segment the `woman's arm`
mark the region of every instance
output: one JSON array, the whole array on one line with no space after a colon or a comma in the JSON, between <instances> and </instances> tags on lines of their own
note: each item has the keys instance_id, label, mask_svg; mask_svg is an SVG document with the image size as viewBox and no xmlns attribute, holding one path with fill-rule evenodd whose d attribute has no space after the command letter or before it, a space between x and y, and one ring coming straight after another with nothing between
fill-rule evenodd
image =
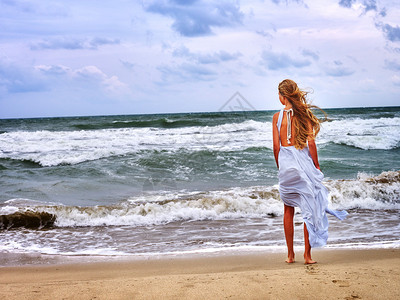
<instances>
[{"instance_id":1,"label":"woman's arm","mask_svg":"<svg viewBox=\"0 0 400 300\"><path fill-rule=\"evenodd\" d=\"M319 166L317 150L315 142L315 140L310 138L308 141L308 145L310 154L314 164L316 168L320 170L320 166Z\"/></svg>"},{"instance_id":2,"label":"woman's arm","mask_svg":"<svg viewBox=\"0 0 400 300\"><path fill-rule=\"evenodd\" d=\"M307 141L310 154L311 157L315 166L319 171L320 169L320 168L318 160L317 148L315 142L315 138L313 133L313 129L311 124L309 121L308 125L309 131L309 136Z\"/></svg>"},{"instance_id":3,"label":"woman's arm","mask_svg":"<svg viewBox=\"0 0 400 300\"><path fill-rule=\"evenodd\" d=\"M278 116L279 118L279 113L275 113L277 114L274 114L272 124L273 142L273 151L277 167L279 169L278 157L280 149L280 145L279 134L277 126Z\"/></svg>"}]
</instances>

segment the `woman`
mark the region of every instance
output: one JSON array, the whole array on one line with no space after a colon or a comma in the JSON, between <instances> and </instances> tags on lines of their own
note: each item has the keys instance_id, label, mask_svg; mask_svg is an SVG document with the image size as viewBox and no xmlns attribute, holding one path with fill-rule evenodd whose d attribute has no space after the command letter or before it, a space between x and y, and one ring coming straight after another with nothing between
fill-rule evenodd
<instances>
[{"instance_id":1,"label":"woman","mask_svg":"<svg viewBox=\"0 0 400 300\"><path fill-rule=\"evenodd\" d=\"M328 236L328 225L327 212L342 220L347 216L347 211L333 211L328 209L328 191L322 183L324 177L319 166L315 138L320 129L320 120L310 111L311 105L306 102L307 92L300 90L294 81L287 79L279 83L279 100L285 108L273 116L273 149L276 162L279 172L279 192L284 204L284 228L286 241L288 249L288 256L287 263L292 263L296 260L293 248L294 227L293 223L294 207L300 207L304 223L305 250L304 255L305 264L317 263L311 259L311 248L325 246Z\"/></svg>"}]
</instances>

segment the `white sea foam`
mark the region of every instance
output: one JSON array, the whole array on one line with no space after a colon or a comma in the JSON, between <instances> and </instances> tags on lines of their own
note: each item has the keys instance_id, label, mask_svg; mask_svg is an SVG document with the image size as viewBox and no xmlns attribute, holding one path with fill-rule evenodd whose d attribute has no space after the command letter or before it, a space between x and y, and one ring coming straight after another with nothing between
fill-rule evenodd
<instances>
[{"instance_id":1,"label":"white sea foam","mask_svg":"<svg viewBox=\"0 0 400 300\"><path fill-rule=\"evenodd\" d=\"M337 120L330 122L326 122L322 124L319 139L320 144L330 142L352 146L365 150L374 149L388 150L399 147L400 139L400 118L390 118L368 119L362 119L358 118L354 119Z\"/></svg>"},{"instance_id":2,"label":"white sea foam","mask_svg":"<svg viewBox=\"0 0 400 300\"><path fill-rule=\"evenodd\" d=\"M351 243L335 244L328 244L325 248L332 249L387 249L400 248L400 240L393 240L391 241L367 242L355 242Z\"/></svg>"},{"instance_id":3,"label":"white sea foam","mask_svg":"<svg viewBox=\"0 0 400 300\"><path fill-rule=\"evenodd\" d=\"M0 215L8 215L13 214L19 211L19 209L18 208L14 206L6 205L7 206L0 207Z\"/></svg>"},{"instance_id":4,"label":"white sea foam","mask_svg":"<svg viewBox=\"0 0 400 300\"><path fill-rule=\"evenodd\" d=\"M250 120L237 124L226 124L213 127L188 127L167 129L153 128L136 128L108 129L84 131L61 131L11 132L0 135L0 158L8 158L22 160L29 160L38 163L43 166L52 166L64 164L75 164L107 157L135 153L145 150L160 150L175 151L181 149L186 149L190 151L205 150L212 150L227 151L245 149L250 146L265 146L265 141L271 133L267 129L269 124Z\"/></svg>"},{"instance_id":5,"label":"white sea foam","mask_svg":"<svg viewBox=\"0 0 400 300\"><path fill-rule=\"evenodd\" d=\"M63 251L54 247L48 247L34 243L28 246L22 244L14 241L8 241L0 246L0 252L25 253L38 253L47 255L76 256L89 256L94 258L107 257L133 258L178 257L186 256L219 255L223 254L227 255L249 253L282 253L286 251L286 245L282 245L282 241L277 242L273 245L234 245L215 244L205 247L190 250L160 251L135 252L121 251L108 247L101 247L97 246L92 248L70 249L73 251ZM400 240L391 240L389 241L354 242L340 243L329 243L324 247L328 249L396 249L400 248ZM295 252L301 252L305 246L295 245L294 248Z\"/></svg>"},{"instance_id":6,"label":"white sea foam","mask_svg":"<svg viewBox=\"0 0 400 300\"><path fill-rule=\"evenodd\" d=\"M400 171L395 172L392 171L388 172L384 172L377 176L372 177L364 173L359 173L357 180L332 180L325 183L325 184L330 191L330 198L334 208L338 207L346 209L356 208L371 209L400 209Z\"/></svg>"},{"instance_id":7,"label":"white sea foam","mask_svg":"<svg viewBox=\"0 0 400 300\"><path fill-rule=\"evenodd\" d=\"M175 221L190 220L202 220L231 219L247 217L256 217L281 214L282 204L278 198L271 197L267 199L262 199L259 195L249 194L251 190L241 189L233 189L228 191L222 191L187 195L181 198L173 197L172 198L167 195L149 195L131 199L111 208L107 207L84 208L78 207L65 207L47 208L46 211L57 215L56 225L61 227L76 226L128 225L149 225L170 223ZM271 195L276 196L276 187L271 188Z\"/></svg>"},{"instance_id":8,"label":"white sea foam","mask_svg":"<svg viewBox=\"0 0 400 300\"><path fill-rule=\"evenodd\" d=\"M23 211L38 212L38 214L45 212L56 216L55 225L59 227L89 226L138 226L164 224L177 221L219 220L224 219L257 218L264 218L270 216L281 216L283 212L283 205L279 197L278 186L235 188L225 190L204 192L156 193L146 194L109 206L80 207L76 206L51 205L47 203L23 206L19 201L19 205L13 205L13 200L7 201L1 209L7 212ZM330 191L331 207L335 209L353 209L357 208L374 210L391 209L400 210L400 171L394 172L383 172L380 176L370 177L365 174L360 174L356 180L331 180L324 183Z\"/></svg>"},{"instance_id":9,"label":"white sea foam","mask_svg":"<svg viewBox=\"0 0 400 300\"><path fill-rule=\"evenodd\" d=\"M170 192L144 194L110 206L78 207L21 199L10 200L0 206L4 213L11 213L28 211L30 216L35 212L48 212L56 215L56 227L43 230L32 229L16 230L0 230L0 252L45 254L49 255L102 257L142 257L192 255L204 255L252 251L281 252L285 250L285 245L282 224L283 204L279 199L278 185L237 188L205 192ZM398 217L400 209L400 171L383 173L372 177L363 173L353 180L331 180L324 182L331 192L331 207L338 209L349 209L350 215L346 220L340 221L330 217L330 236L327 247L332 248L366 249L373 248L400 248L399 238L400 228ZM300 214L295 214L295 244L299 252L302 245L302 219Z\"/></svg>"},{"instance_id":10,"label":"white sea foam","mask_svg":"<svg viewBox=\"0 0 400 300\"><path fill-rule=\"evenodd\" d=\"M26 132L22 131L5 133L0 135L0 158L8 158L20 160L28 160L38 163L43 166L54 166L64 164L74 164L114 156L130 154L148 150L157 150L176 151L183 148L189 151L210 150L221 151L244 150L251 147L272 147L271 123L248 120L240 123L232 123L215 126L196 126L166 129L162 128L132 128L72 131L44 131ZM334 142L364 149L392 149L398 147L400 142L400 118L382 118L380 119L354 119L335 121L323 123L320 135L317 142L321 144Z\"/></svg>"},{"instance_id":11,"label":"white sea foam","mask_svg":"<svg viewBox=\"0 0 400 300\"><path fill-rule=\"evenodd\" d=\"M9 251L15 253L30 253L55 254L59 254L58 250L54 248L35 243L29 243L29 245L27 245L27 243L23 241L14 241L10 240L5 242L0 245L0 252L7 252Z\"/></svg>"}]
</instances>

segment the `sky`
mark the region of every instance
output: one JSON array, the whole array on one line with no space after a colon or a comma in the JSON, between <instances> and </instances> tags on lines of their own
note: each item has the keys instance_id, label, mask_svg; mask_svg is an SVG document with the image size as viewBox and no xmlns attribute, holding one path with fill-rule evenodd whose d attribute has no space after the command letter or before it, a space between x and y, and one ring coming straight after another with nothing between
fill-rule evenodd
<instances>
[{"instance_id":1,"label":"sky","mask_svg":"<svg viewBox=\"0 0 400 300\"><path fill-rule=\"evenodd\" d=\"M277 89L278 83L287 78L295 80L300 87L311 92L309 98L312 103L324 108L341 107L400 106L400 1L358 0L254 0L244 1L216 0L170 0L148 1L122 0L104 1L82 0L0 0L0 118L13 118L157 113L219 111L237 91L253 109L272 110L280 108Z\"/></svg>"}]
</instances>

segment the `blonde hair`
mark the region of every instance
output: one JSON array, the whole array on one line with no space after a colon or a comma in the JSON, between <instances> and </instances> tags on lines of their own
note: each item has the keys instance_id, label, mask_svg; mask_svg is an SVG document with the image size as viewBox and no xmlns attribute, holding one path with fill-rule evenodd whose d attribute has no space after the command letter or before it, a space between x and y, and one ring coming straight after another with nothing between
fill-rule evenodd
<instances>
[{"instance_id":1,"label":"blonde hair","mask_svg":"<svg viewBox=\"0 0 400 300\"><path fill-rule=\"evenodd\" d=\"M311 110L311 108L316 108L322 111L326 117L326 113L322 109L317 106L309 104L306 99L308 92L299 89L297 85L294 81L289 79L285 79L279 84L278 88L280 95L284 97L292 104L293 112L293 121L294 145L296 149L302 149L307 146L307 141L310 137L315 138L320 130L320 124L322 121L315 116ZM310 130L310 123L312 131Z\"/></svg>"}]
</instances>

